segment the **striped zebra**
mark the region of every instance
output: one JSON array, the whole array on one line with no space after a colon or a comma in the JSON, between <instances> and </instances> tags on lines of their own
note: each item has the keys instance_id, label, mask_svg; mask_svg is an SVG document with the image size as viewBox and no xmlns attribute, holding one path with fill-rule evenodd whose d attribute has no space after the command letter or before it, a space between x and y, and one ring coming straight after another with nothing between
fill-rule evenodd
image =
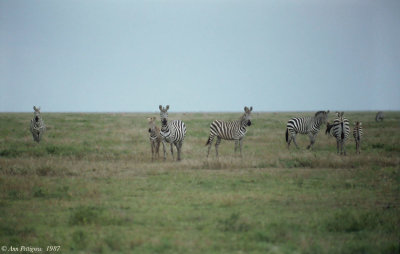
<instances>
[{"instance_id":1,"label":"striped zebra","mask_svg":"<svg viewBox=\"0 0 400 254\"><path fill-rule=\"evenodd\" d=\"M346 155L345 144L346 140L347 140L350 133L350 125L348 119L347 119L343 117L344 113L345 112L336 112L337 116L337 117L332 124L327 123L327 128L325 133L328 134L328 133L335 137L337 142L337 153L343 155L341 154Z\"/></svg>"},{"instance_id":2,"label":"striped zebra","mask_svg":"<svg viewBox=\"0 0 400 254\"><path fill-rule=\"evenodd\" d=\"M375 121L378 122L385 120L384 119L384 113L381 111L380 111L376 114Z\"/></svg>"},{"instance_id":3,"label":"striped zebra","mask_svg":"<svg viewBox=\"0 0 400 254\"><path fill-rule=\"evenodd\" d=\"M362 126L362 122L358 122L358 121L354 123L353 136L355 140L356 144L356 153L359 154L360 154L361 146L361 141L363 133Z\"/></svg>"},{"instance_id":4,"label":"striped zebra","mask_svg":"<svg viewBox=\"0 0 400 254\"><path fill-rule=\"evenodd\" d=\"M177 160L180 161L181 159L181 151L186 132L186 127L183 121L179 120L175 120L168 123L168 114L169 104L165 108L160 105L159 104L161 122L162 124L160 133L162 138L163 147L164 155L164 160L166 160L166 152L165 143L170 143L171 147L171 151L172 159L174 159L173 150L173 145L175 145L177 150Z\"/></svg>"},{"instance_id":5,"label":"striped zebra","mask_svg":"<svg viewBox=\"0 0 400 254\"><path fill-rule=\"evenodd\" d=\"M34 112L34 117L31 121L30 126L30 130L32 134L33 138L33 140L37 142L38 143L41 141L42 137L42 136L46 130L46 127L41 116L40 111L40 107L38 108L35 106L33 106Z\"/></svg>"},{"instance_id":6,"label":"striped zebra","mask_svg":"<svg viewBox=\"0 0 400 254\"><path fill-rule=\"evenodd\" d=\"M246 127L251 125L251 113L253 109L252 107L245 107L244 109L245 113L237 121L224 121L216 120L211 123L210 128L210 133L206 145L209 145L208 149L207 158L209 155L212 143L215 136L217 139L215 146L216 151L216 155L218 158L218 147L222 139L229 140L235 140L235 153L240 146L240 154L242 157L242 147L243 139L247 131Z\"/></svg>"},{"instance_id":7,"label":"striped zebra","mask_svg":"<svg viewBox=\"0 0 400 254\"><path fill-rule=\"evenodd\" d=\"M321 126L326 123L329 111L317 111L313 117L295 117L289 120L287 124L286 132L285 137L286 135L286 141L289 149L292 139L297 149L298 147L296 140L296 136L298 133L303 134L307 134L310 140L310 144L307 147L307 149L313 148L312 147L315 142L315 139L319 131Z\"/></svg>"},{"instance_id":8,"label":"striped zebra","mask_svg":"<svg viewBox=\"0 0 400 254\"><path fill-rule=\"evenodd\" d=\"M155 117L150 117L152 118L148 118L149 127L148 132L149 130L149 138L151 147L152 157L152 161L153 161L155 157L159 158L159 149L161 140L160 129L155 123L156 119Z\"/></svg>"}]
</instances>

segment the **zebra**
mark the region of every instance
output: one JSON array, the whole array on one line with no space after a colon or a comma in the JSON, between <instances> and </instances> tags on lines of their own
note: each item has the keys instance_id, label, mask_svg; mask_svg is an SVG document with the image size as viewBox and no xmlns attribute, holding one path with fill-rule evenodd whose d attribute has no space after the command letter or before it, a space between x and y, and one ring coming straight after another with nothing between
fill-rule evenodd
<instances>
[{"instance_id":1,"label":"zebra","mask_svg":"<svg viewBox=\"0 0 400 254\"><path fill-rule=\"evenodd\" d=\"M332 124L327 123L327 128L325 133L328 134L328 133L335 137L337 142L337 152L339 155L339 150L341 155L346 155L345 144L350 132L350 125L348 119L347 119L343 117L344 113L345 112L336 112L337 116L337 117Z\"/></svg>"},{"instance_id":2,"label":"zebra","mask_svg":"<svg viewBox=\"0 0 400 254\"><path fill-rule=\"evenodd\" d=\"M161 135L162 139L164 155L164 160L166 160L166 152L165 143L170 143L171 147L171 153L172 159L174 159L173 150L173 145L175 145L177 150L177 160L180 161L181 159L181 151L183 143L186 133L186 127L184 122L180 120L175 120L168 123L168 114L169 104L165 108L160 105L159 104L161 123L162 123L160 135Z\"/></svg>"},{"instance_id":3,"label":"zebra","mask_svg":"<svg viewBox=\"0 0 400 254\"><path fill-rule=\"evenodd\" d=\"M354 123L353 136L355 140L356 144L356 153L359 154L360 154L361 146L361 140L363 133L362 126L362 122L358 122L358 121Z\"/></svg>"},{"instance_id":4,"label":"zebra","mask_svg":"<svg viewBox=\"0 0 400 254\"><path fill-rule=\"evenodd\" d=\"M385 120L384 119L384 113L381 111L380 111L376 114L375 121L378 122Z\"/></svg>"},{"instance_id":5,"label":"zebra","mask_svg":"<svg viewBox=\"0 0 400 254\"><path fill-rule=\"evenodd\" d=\"M41 116L40 111L40 107L38 108L35 106L33 106L34 112L34 117L31 121L30 126L30 130L32 134L33 138L33 140L37 142L38 143L41 141L42 137L42 136L46 130L46 127Z\"/></svg>"},{"instance_id":6,"label":"zebra","mask_svg":"<svg viewBox=\"0 0 400 254\"><path fill-rule=\"evenodd\" d=\"M150 142L152 155L152 161L153 161L155 157L159 158L159 149L161 140L160 129L155 123L156 119L155 117L150 117L152 118L147 118L147 119L149 123L149 128L148 130L150 134L149 135Z\"/></svg>"},{"instance_id":7,"label":"zebra","mask_svg":"<svg viewBox=\"0 0 400 254\"><path fill-rule=\"evenodd\" d=\"M313 117L295 117L289 120L287 124L286 132L285 137L286 135L286 141L289 149L292 139L297 149L298 147L296 141L296 137L297 133L304 134L308 134L311 143L307 147L307 149L313 148L312 147L315 142L315 139L319 131L321 126L326 123L329 112L329 111L317 111Z\"/></svg>"},{"instance_id":8,"label":"zebra","mask_svg":"<svg viewBox=\"0 0 400 254\"><path fill-rule=\"evenodd\" d=\"M218 147L222 139L229 140L235 140L235 153L240 146L240 156L242 156L242 149L243 139L247 131L246 128L247 126L251 126L252 122L251 121L251 114L253 107L248 108L247 106L243 108L245 113L238 120L234 121L224 121L216 120L211 123L210 128L210 132L209 137L206 143L206 147L208 144L208 149L207 158L210 152L211 146L215 136L218 138L215 145L216 153L217 158L218 156Z\"/></svg>"}]
</instances>

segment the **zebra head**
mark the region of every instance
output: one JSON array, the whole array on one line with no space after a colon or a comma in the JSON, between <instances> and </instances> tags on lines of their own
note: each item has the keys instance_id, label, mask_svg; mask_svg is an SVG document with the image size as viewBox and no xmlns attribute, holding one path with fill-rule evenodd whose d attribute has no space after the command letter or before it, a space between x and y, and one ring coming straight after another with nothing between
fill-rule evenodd
<instances>
[{"instance_id":1,"label":"zebra head","mask_svg":"<svg viewBox=\"0 0 400 254\"><path fill-rule=\"evenodd\" d=\"M155 123L156 118L154 117L150 117L152 118L147 118L149 125L149 130L148 128L149 133L154 133L155 131L156 126Z\"/></svg>"},{"instance_id":2,"label":"zebra head","mask_svg":"<svg viewBox=\"0 0 400 254\"><path fill-rule=\"evenodd\" d=\"M329 110L325 111L320 111L316 112L314 118L315 116L315 119L320 121L322 123L320 124L325 124L327 121L328 116L329 112Z\"/></svg>"},{"instance_id":3,"label":"zebra head","mask_svg":"<svg viewBox=\"0 0 400 254\"><path fill-rule=\"evenodd\" d=\"M244 112L245 112L241 118L242 125L247 126L251 126L252 122L251 121L251 113L253 109L252 105L250 108L250 110L246 105L244 108Z\"/></svg>"},{"instance_id":4,"label":"zebra head","mask_svg":"<svg viewBox=\"0 0 400 254\"><path fill-rule=\"evenodd\" d=\"M166 105L165 109L162 105L159 105L160 113L160 118L163 125L166 125L168 120L168 113L169 105Z\"/></svg>"},{"instance_id":5,"label":"zebra head","mask_svg":"<svg viewBox=\"0 0 400 254\"><path fill-rule=\"evenodd\" d=\"M38 108L35 106L33 106L34 112L34 116L35 122L38 122L41 116L40 115L40 107Z\"/></svg>"},{"instance_id":6,"label":"zebra head","mask_svg":"<svg viewBox=\"0 0 400 254\"><path fill-rule=\"evenodd\" d=\"M336 112L337 118L341 120L339 121L343 121L343 118L344 112Z\"/></svg>"}]
</instances>

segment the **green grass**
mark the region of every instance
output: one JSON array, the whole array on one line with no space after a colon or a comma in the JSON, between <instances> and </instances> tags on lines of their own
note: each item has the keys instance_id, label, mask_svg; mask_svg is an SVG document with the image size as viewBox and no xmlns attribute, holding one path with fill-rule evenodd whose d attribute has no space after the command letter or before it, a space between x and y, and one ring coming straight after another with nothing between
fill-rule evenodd
<instances>
[{"instance_id":1,"label":"green grass","mask_svg":"<svg viewBox=\"0 0 400 254\"><path fill-rule=\"evenodd\" d=\"M169 151L167 161L159 160L152 163L146 118L157 114L42 114L48 130L40 144L34 143L29 131L30 114L0 113L0 246L29 246L45 248L50 245L61 246L61 252L104 253L367 253L399 253L400 223L400 149L400 112L385 112L385 120L379 124L374 121L375 112L349 112L345 114L353 122L363 121L364 133L361 155L355 155L355 143L351 138L347 143L347 156L337 156L335 139L320 132L313 150L307 151L308 137L298 136L299 149L287 149L284 139L286 122L291 116L313 114L311 113L253 113L253 124L248 130L243 149L243 159L234 154L234 142L223 141L220 147L220 158L216 160L214 146L208 159L206 143L210 124L215 119L237 119L241 114L216 113L170 114L170 119L183 119L188 130L183 149L182 162L172 161Z\"/></svg>"}]
</instances>

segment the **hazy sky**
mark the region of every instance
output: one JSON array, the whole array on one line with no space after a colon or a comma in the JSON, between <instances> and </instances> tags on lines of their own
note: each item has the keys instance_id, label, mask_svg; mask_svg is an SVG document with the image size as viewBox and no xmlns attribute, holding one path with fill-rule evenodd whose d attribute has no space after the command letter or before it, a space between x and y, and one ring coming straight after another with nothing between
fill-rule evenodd
<instances>
[{"instance_id":1,"label":"hazy sky","mask_svg":"<svg viewBox=\"0 0 400 254\"><path fill-rule=\"evenodd\" d=\"M32 105L41 106L43 112L74 111L158 111L158 104L169 104L172 111L242 111L245 105L254 107L254 111L363 110L400 110L400 0L334 0L328 1L310 0L306 1L284 0L275 1L181 0L118 1L86 0L33 1L1 0L0 8L0 111L32 111Z\"/></svg>"}]
</instances>

